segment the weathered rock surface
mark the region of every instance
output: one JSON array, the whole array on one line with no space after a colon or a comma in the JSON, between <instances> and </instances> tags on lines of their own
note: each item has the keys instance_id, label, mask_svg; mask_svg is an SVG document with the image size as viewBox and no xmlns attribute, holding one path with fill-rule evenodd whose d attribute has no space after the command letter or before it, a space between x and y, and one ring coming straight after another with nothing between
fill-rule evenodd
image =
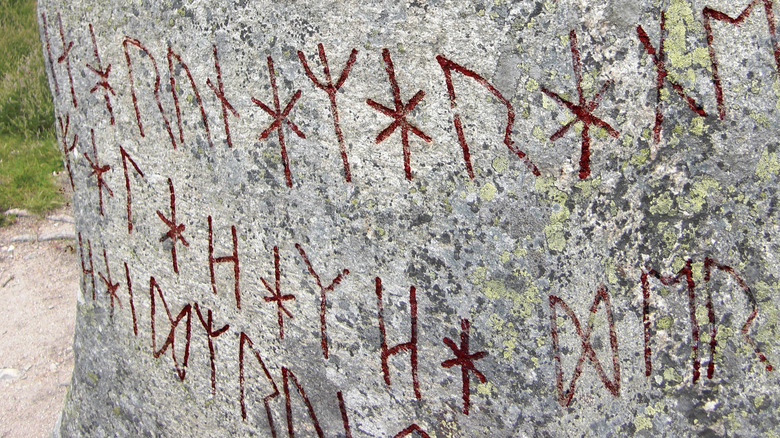
<instances>
[{"instance_id":1,"label":"weathered rock surface","mask_svg":"<svg viewBox=\"0 0 780 438\"><path fill-rule=\"evenodd\" d=\"M75 342L76 369L58 433L67 436L445 436L678 435L751 436L778 433L778 295L778 132L780 109L780 58L773 1L488 1L352 2L39 1L40 25L65 162L75 190L73 205L83 274Z\"/></svg>"}]
</instances>

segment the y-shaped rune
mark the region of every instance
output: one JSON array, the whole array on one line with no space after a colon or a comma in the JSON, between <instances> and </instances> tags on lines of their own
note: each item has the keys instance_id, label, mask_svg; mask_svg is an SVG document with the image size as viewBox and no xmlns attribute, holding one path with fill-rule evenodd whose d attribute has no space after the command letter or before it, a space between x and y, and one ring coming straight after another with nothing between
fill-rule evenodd
<instances>
[{"instance_id":1,"label":"y-shaped rune","mask_svg":"<svg viewBox=\"0 0 780 438\"><path fill-rule=\"evenodd\" d=\"M551 136L549 140L554 141L562 137L575 122L579 121L583 122L579 178L584 179L590 175L590 142L589 127L593 125L605 129L609 135L615 138L619 137L619 132L614 129L606 122L592 114L599 104L604 92L612 84L612 80L607 80L591 101L586 101L583 94L580 52L577 46L576 32L572 30L569 35L572 58L578 96L578 103L573 103L544 87L540 89L550 97L573 113L576 118L562 127Z\"/></svg>"},{"instance_id":2,"label":"y-shaped rune","mask_svg":"<svg viewBox=\"0 0 780 438\"><path fill-rule=\"evenodd\" d=\"M282 111L281 109L275 77L275 72L272 57L268 56L267 61L269 74L273 95L274 110L254 97L252 97L252 102L259 106L273 118L273 122L262 132L259 138L262 140L267 138L273 130L278 130L278 136L284 168L285 179L287 187L292 187L291 175L289 161L284 140L284 136L282 126L284 122L301 138L306 138L304 133L299 129L297 125L288 118L290 112L302 93L300 89L298 89Z\"/></svg>"},{"instance_id":3,"label":"y-shaped rune","mask_svg":"<svg viewBox=\"0 0 780 438\"><path fill-rule=\"evenodd\" d=\"M343 163L346 182L351 182L351 174L344 137L340 125L338 109L336 101L336 94L343 85L347 78L352 67L356 60L357 53L357 49L352 49L349 58L336 83L334 85L331 75L323 44L318 44L318 50L319 56L322 64L325 77L325 83L318 80L309 67L303 52L298 51L299 58L309 79L313 82L315 86L325 91L328 95L330 101L331 113Z\"/></svg>"}]
</instances>

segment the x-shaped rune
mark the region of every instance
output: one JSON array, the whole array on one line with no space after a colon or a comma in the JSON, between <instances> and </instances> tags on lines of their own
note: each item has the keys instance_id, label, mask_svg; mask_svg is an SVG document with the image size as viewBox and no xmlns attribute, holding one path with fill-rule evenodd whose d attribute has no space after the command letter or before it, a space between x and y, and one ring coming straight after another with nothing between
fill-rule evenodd
<instances>
[{"instance_id":1,"label":"x-shaped rune","mask_svg":"<svg viewBox=\"0 0 780 438\"><path fill-rule=\"evenodd\" d=\"M433 139L408 121L406 117L417 105L421 101L425 95L424 90L419 90L404 106L400 93L400 89L396 80L394 69L389 50L385 48L383 51L383 57L385 65L385 69L388 75L394 100L395 109L389 108L371 99L367 99L366 103L376 110L395 120L377 135L374 143L379 144L388 137L400 126L401 130L401 137L403 152L405 174L407 179L411 181L412 177L410 162L410 152L408 134L410 131L428 143Z\"/></svg>"},{"instance_id":2,"label":"x-shaped rune","mask_svg":"<svg viewBox=\"0 0 780 438\"><path fill-rule=\"evenodd\" d=\"M290 112L296 102L300 97L302 93L300 89L298 89L282 111L281 109L275 77L274 67L272 57L268 56L267 61L270 80L273 93L273 99L274 109L273 109L252 96L251 100L260 107L273 118L273 122L262 132L259 138L262 140L267 138L273 130L277 130L283 163L286 183L288 187L292 187L291 175L289 161L284 140L282 125L285 121L290 128L294 132L301 138L306 138L304 133L299 129L295 123L288 118Z\"/></svg>"},{"instance_id":3,"label":"x-shaped rune","mask_svg":"<svg viewBox=\"0 0 780 438\"><path fill-rule=\"evenodd\" d=\"M647 34L644 30L641 25L637 26L637 34L645 50L652 59L657 71L656 83L657 97L654 131L654 142L659 144L660 138L661 126L663 119L662 89L666 83L669 83L677 94L686 101L690 109L700 116L705 117L706 113L700 105L692 98L684 93L682 86L668 78L668 74L665 64L664 46L665 40L665 12L662 12L660 23L660 39L658 53L653 47Z\"/></svg>"},{"instance_id":4,"label":"x-shaped rune","mask_svg":"<svg viewBox=\"0 0 780 438\"><path fill-rule=\"evenodd\" d=\"M576 32L572 30L569 35L572 58L578 96L578 103L573 103L544 87L540 88L543 92L573 113L576 118L562 127L551 136L549 140L554 141L562 137L575 122L579 121L583 122L579 177L581 179L587 178L590 174L590 142L589 127L593 125L605 129L609 135L615 138L619 137L619 132L614 129L606 122L592 114L601 101L603 94L612 83L612 80L607 80L591 101L587 101L583 95L580 53L577 44Z\"/></svg>"},{"instance_id":5,"label":"x-shaped rune","mask_svg":"<svg viewBox=\"0 0 780 438\"><path fill-rule=\"evenodd\" d=\"M171 247L172 261L174 272L178 274L178 268L176 250L176 244L179 239L186 248L190 246L182 234L185 229L185 224L176 224L175 194L172 180L168 177L168 183L170 194L170 201L171 219L166 218L158 209L156 212L160 219L169 227L169 231L160 239L161 242L169 238L171 239Z\"/></svg>"},{"instance_id":6,"label":"x-shaped rune","mask_svg":"<svg viewBox=\"0 0 780 438\"><path fill-rule=\"evenodd\" d=\"M111 197L113 197L113 193L104 180L103 174L107 172L111 169L111 166L106 164L102 166L99 164L95 142L94 133L94 129L91 129L91 137L94 159L94 163L85 152L83 154L92 169L91 175L95 175L98 187L100 212L102 216L104 214L103 203L102 188L105 187Z\"/></svg>"},{"instance_id":7,"label":"x-shaped rune","mask_svg":"<svg viewBox=\"0 0 780 438\"><path fill-rule=\"evenodd\" d=\"M470 324L467 318L461 319L460 349L451 338L444 337L443 341L453 352L456 357L445 361L440 364L445 368L450 368L454 366L460 366L462 377L462 394L464 403L463 412L465 415L469 415L470 397L470 385L469 372L473 372L481 383L485 383L487 378L478 370L474 367L474 361L481 359L487 356L487 352L483 351L473 353L469 353L469 338Z\"/></svg>"},{"instance_id":8,"label":"x-shaped rune","mask_svg":"<svg viewBox=\"0 0 780 438\"><path fill-rule=\"evenodd\" d=\"M277 245L274 248L274 260L275 282L274 288L272 289L268 282L261 276L261 280L264 286L272 296L263 297L266 302L276 302L277 307L278 321L280 333L280 339L284 339L283 318L283 313L287 315L291 320L293 318L292 314L284 306L284 301L297 299L293 294L282 295L280 291L280 266L279 251Z\"/></svg>"},{"instance_id":9,"label":"x-shaped rune","mask_svg":"<svg viewBox=\"0 0 780 438\"><path fill-rule=\"evenodd\" d=\"M121 301L116 293L118 289L120 284L112 281L105 248L103 250L104 258L106 269L106 277L101 273L97 273L106 286L110 299L111 308L111 312L113 315L114 302L115 298L119 304L120 308L123 307Z\"/></svg>"}]
</instances>

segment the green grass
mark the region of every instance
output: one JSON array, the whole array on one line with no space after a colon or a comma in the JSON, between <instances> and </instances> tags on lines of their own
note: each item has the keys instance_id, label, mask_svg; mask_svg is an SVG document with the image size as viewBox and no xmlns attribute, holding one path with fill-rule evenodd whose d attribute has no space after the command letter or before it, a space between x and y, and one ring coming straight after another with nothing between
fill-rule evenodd
<instances>
[{"instance_id":1,"label":"green grass","mask_svg":"<svg viewBox=\"0 0 780 438\"><path fill-rule=\"evenodd\" d=\"M53 113L53 105L44 70L42 46L38 35L36 5L35 0L0 0L0 212L13 208L20 208L39 213L60 205L62 201L53 173L62 169L62 163L55 139ZM5 221L0 216L0 226Z\"/></svg>"},{"instance_id":2,"label":"green grass","mask_svg":"<svg viewBox=\"0 0 780 438\"><path fill-rule=\"evenodd\" d=\"M54 139L50 138L40 139L28 139L5 136L0 138L0 196L0 209L15 208L23 208L31 212L40 213L59 205L62 201L53 172L58 172L63 168L59 151L54 146Z\"/></svg>"}]
</instances>

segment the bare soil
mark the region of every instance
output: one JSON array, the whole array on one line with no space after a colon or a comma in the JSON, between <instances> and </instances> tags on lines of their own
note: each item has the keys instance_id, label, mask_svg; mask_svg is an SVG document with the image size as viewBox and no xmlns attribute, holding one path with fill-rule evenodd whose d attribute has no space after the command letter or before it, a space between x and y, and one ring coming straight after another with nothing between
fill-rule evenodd
<instances>
[{"instance_id":1,"label":"bare soil","mask_svg":"<svg viewBox=\"0 0 780 438\"><path fill-rule=\"evenodd\" d=\"M33 217L18 217L15 224L0 229L0 438L21 437L49 437L59 415L71 378L73 366L73 340L76 310L76 301L79 277L78 258L73 240L65 237L73 234L73 225L65 220L71 215L67 207L50 214L55 220Z\"/></svg>"}]
</instances>

